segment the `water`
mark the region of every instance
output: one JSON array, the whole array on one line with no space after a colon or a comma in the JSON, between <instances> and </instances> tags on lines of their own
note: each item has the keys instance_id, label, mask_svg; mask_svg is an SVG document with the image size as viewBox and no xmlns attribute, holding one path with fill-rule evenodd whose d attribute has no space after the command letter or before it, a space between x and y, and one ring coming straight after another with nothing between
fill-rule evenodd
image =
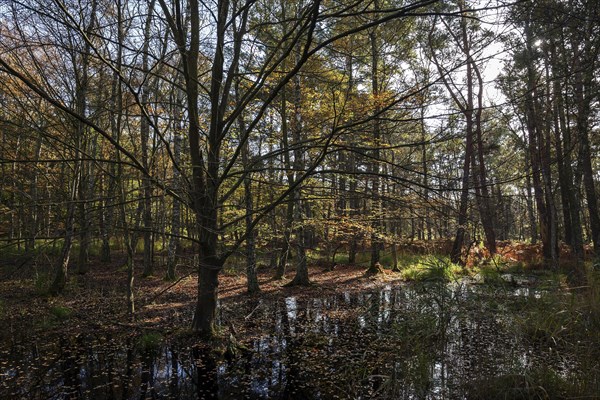
<instances>
[{"instance_id":1,"label":"water","mask_svg":"<svg viewBox=\"0 0 600 400\"><path fill-rule=\"evenodd\" d=\"M155 345L144 344L138 332L128 335L106 332L92 334L64 336L57 343L25 342L2 348L0 355L0 398L47 399L171 399L182 398L255 399L371 399L450 399L467 397L471 387L489 377L523 373L539 364L549 365L560 373L567 373L574 363L558 356L549 348L533 347L525 343L514 328L519 316L514 310L527 299L541 296L538 290L520 288L493 292L473 286L461 284L387 287L382 290L366 293L345 292L320 298L290 297L273 302L265 301L221 306L221 324L245 331L247 349L234 357L216 357L189 338L162 340Z\"/></svg>"}]
</instances>

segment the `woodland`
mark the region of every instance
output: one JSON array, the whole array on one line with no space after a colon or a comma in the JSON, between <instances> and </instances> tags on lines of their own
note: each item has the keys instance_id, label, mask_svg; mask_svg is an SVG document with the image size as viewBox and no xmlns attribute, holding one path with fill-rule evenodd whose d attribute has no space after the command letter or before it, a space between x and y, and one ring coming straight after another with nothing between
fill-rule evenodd
<instances>
[{"instance_id":1,"label":"woodland","mask_svg":"<svg viewBox=\"0 0 600 400\"><path fill-rule=\"evenodd\" d=\"M600 399L600 156L600 2L593 0L0 0L0 397L20 399L207 398L234 399Z\"/></svg>"}]
</instances>

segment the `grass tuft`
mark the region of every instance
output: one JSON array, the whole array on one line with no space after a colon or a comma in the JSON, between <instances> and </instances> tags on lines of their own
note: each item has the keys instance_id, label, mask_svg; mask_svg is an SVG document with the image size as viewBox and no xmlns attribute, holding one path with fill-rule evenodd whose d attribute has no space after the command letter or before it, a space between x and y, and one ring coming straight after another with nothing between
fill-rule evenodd
<instances>
[{"instance_id":1,"label":"grass tuft","mask_svg":"<svg viewBox=\"0 0 600 400\"><path fill-rule=\"evenodd\" d=\"M64 321L69 320L73 313L73 310L67 307L61 306L54 306L50 308L50 313L52 317L59 321Z\"/></svg>"},{"instance_id":2,"label":"grass tuft","mask_svg":"<svg viewBox=\"0 0 600 400\"><path fill-rule=\"evenodd\" d=\"M154 332L150 332L152 333L147 333L142 335L138 338L137 345L138 348L141 352L146 353L158 351L160 348L163 338L161 334Z\"/></svg>"},{"instance_id":3,"label":"grass tuft","mask_svg":"<svg viewBox=\"0 0 600 400\"><path fill-rule=\"evenodd\" d=\"M417 256L416 261L402 269L403 278L410 281L429 282L448 282L456 280L464 271L462 267L451 262L447 257L433 256Z\"/></svg>"}]
</instances>

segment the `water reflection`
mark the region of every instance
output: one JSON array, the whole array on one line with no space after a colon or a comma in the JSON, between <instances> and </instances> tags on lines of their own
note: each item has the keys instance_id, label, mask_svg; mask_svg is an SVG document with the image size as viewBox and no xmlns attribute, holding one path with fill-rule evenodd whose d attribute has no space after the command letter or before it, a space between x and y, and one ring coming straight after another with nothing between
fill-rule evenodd
<instances>
[{"instance_id":1,"label":"water reflection","mask_svg":"<svg viewBox=\"0 0 600 400\"><path fill-rule=\"evenodd\" d=\"M342 398L362 399L375 398L406 399L461 398L469 382L487 377L518 372L540 362L549 363L549 355L526 346L513 331L511 315L496 303L497 294L473 286L457 284L388 288L372 293L343 293L315 299L292 297L271 303L247 303L232 310L222 307L220 318L231 321L235 316L254 314L246 321L261 332L248 344L249 350L230 360L216 358L212 351L197 345L174 341L148 347L142 347L138 336L114 337L107 334L90 337L63 337L59 343L12 348L0 366L1 377L0 398L55 399L176 399L180 398L217 399L319 399ZM518 288L507 299L540 295L535 290Z\"/></svg>"}]
</instances>

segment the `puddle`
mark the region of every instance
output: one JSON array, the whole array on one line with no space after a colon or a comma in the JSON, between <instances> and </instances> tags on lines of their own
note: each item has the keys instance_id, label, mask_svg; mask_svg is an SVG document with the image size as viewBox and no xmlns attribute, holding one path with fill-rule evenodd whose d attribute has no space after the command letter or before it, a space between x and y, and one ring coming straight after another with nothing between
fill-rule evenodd
<instances>
[{"instance_id":1,"label":"puddle","mask_svg":"<svg viewBox=\"0 0 600 400\"><path fill-rule=\"evenodd\" d=\"M255 334L246 344L249 350L231 360L217 359L189 344L172 341L148 348L141 346L139 337L112 337L107 334L84 337L65 337L58 343L15 346L0 353L0 398L49 399L175 399L179 398L252 399L368 399L373 398L406 399L451 399L463 397L471 383L489 377L521 373L539 364L549 365L557 371L566 371L570 365L550 350L528 347L516 333L514 317L503 303L541 296L535 288L518 288L499 293L470 284L441 285L388 287L376 292L362 293L344 293L313 299L291 297L272 303L265 301L232 306L223 305L220 314L221 322L240 321L239 315L252 315L246 322Z\"/></svg>"}]
</instances>

